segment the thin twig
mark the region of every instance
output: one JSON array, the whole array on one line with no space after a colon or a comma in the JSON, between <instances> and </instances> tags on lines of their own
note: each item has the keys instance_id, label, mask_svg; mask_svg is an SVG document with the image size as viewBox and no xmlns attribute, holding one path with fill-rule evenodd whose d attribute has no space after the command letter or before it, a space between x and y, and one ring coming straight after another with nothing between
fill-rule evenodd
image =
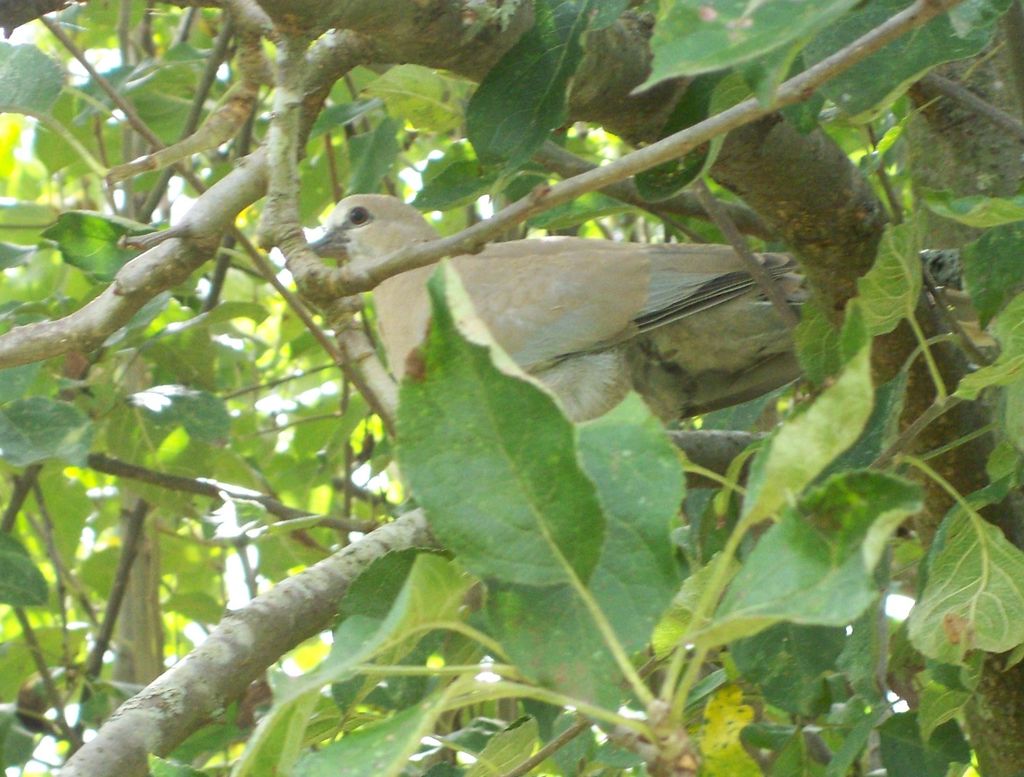
<instances>
[{"instance_id":1,"label":"thin twig","mask_svg":"<svg viewBox=\"0 0 1024 777\"><path fill-rule=\"evenodd\" d=\"M81 739L68 723L64 711L64 703L54 681L41 647L25 611L22 607L12 607L13 611L21 627L30 654L42 681L43 685L51 706L56 712L56 724L62 736L76 749L81 746Z\"/></svg>"},{"instance_id":2,"label":"thin twig","mask_svg":"<svg viewBox=\"0 0 1024 777\"><path fill-rule=\"evenodd\" d=\"M608 185L598 191L617 199L643 209L670 223L690 235L688 230L673 219L671 215L705 219L707 214L696 197L685 191L667 199L651 202L644 199L631 179ZM534 155L534 159L545 167L563 178L571 178L598 167L548 140ZM743 204L722 204L741 232L765 239L771 239L775 237L768 225L751 209Z\"/></svg>"},{"instance_id":3,"label":"thin twig","mask_svg":"<svg viewBox=\"0 0 1024 777\"><path fill-rule=\"evenodd\" d=\"M570 742L577 736L587 730L592 725L587 719L581 719L569 727L547 743L528 758L512 769L503 773L502 777L522 777Z\"/></svg>"},{"instance_id":4,"label":"thin twig","mask_svg":"<svg viewBox=\"0 0 1024 777\"><path fill-rule=\"evenodd\" d=\"M64 32L59 23L44 17L40 20L54 36L83 67L97 86L104 92L111 101L125 116L130 126L155 149L164 148L159 138L140 117L135 109L118 91L116 87L91 64L85 54L69 36Z\"/></svg>"},{"instance_id":5,"label":"thin twig","mask_svg":"<svg viewBox=\"0 0 1024 777\"><path fill-rule=\"evenodd\" d=\"M711 192L703 180L699 179L694 182L694 188L697 199L745 265L748 271L768 298L787 327L794 329L800 321L789 304L784 293L779 285L758 260L728 214Z\"/></svg>"},{"instance_id":6,"label":"thin twig","mask_svg":"<svg viewBox=\"0 0 1024 777\"><path fill-rule=\"evenodd\" d=\"M122 537L121 551L115 576L108 598L102 622L94 643L85 664L85 676L89 681L98 677L102 667L104 655L110 643L128 585L129 578L138 550L149 505L143 500L139 499L128 513L127 527Z\"/></svg>"},{"instance_id":7,"label":"thin twig","mask_svg":"<svg viewBox=\"0 0 1024 777\"><path fill-rule=\"evenodd\" d=\"M875 469L883 469L889 465L897 455L901 454L920 433L929 425L962 401L958 396L947 396L944 401L938 402L931 405L908 426L904 429L893 443L875 459L871 466Z\"/></svg>"},{"instance_id":8,"label":"thin twig","mask_svg":"<svg viewBox=\"0 0 1024 777\"><path fill-rule=\"evenodd\" d=\"M183 139L195 132L199 125L205 102L216 79L217 72L224 59L235 28L231 17L228 13L219 32L202 74L185 123L179 137ZM138 219L143 222L148 222L163 196L173 174L173 167L162 171L157 183L150 191L139 212Z\"/></svg>"},{"instance_id":9,"label":"thin twig","mask_svg":"<svg viewBox=\"0 0 1024 777\"><path fill-rule=\"evenodd\" d=\"M41 464L31 464L22 473L15 478L13 491L9 502L4 511L3 515L0 519L0 533L9 534L12 530L18 514L37 479L42 466Z\"/></svg>"},{"instance_id":10,"label":"thin twig","mask_svg":"<svg viewBox=\"0 0 1024 777\"><path fill-rule=\"evenodd\" d=\"M316 513L289 507L271 497L234 485L208 480L202 480L158 472L97 453L88 455L87 463L89 467L99 472L149 483L165 489L195 494L223 501L226 497L232 499L243 500L259 504L269 513L282 520L314 517ZM351 531L370 531L373 525L357 521L348 521ZM342 519L329 519L337 522Z\"/></svg>"},{"instance_id":11,"label":"thin twig","mask_svg":"<svg viewBox=\"0 0 1024 777\"><path fill-rule=\"evenodd\" d=\"M241 388L231 392L221 395L223 399L232 399L250 393L261 392L298 379L326 370L336 368L336 364L326 364L303 371L296 372L273 380Z\"/></svg>"}]
</instances>

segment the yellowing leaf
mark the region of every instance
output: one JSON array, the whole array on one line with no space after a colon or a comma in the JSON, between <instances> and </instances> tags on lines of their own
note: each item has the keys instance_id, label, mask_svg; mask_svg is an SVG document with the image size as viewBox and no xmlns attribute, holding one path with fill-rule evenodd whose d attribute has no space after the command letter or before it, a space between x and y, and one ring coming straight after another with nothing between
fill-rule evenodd
<instances>
[{"instance_id":1,"label":"yellowing leaf","mask_svg":"<svg viewBox=\"0 0 1024 777\"><path fill-rule=\"evenodd\" d=\"M704 723L698 742L703 759L702 773L708 777L732 777L758 776L762 773L755 761L747 754L740 741L740 734L743 728L754 720L754 710L748 705L744 704L742 691L738 686L728 685L716 692L709 701L704 711Z\"/></svg>"}]
</instances>

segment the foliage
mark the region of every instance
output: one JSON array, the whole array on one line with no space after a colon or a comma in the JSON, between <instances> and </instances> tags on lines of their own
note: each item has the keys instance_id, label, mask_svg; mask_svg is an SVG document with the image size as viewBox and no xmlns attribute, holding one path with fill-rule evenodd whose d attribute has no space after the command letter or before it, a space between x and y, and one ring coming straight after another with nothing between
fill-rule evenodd
<instances>
[{"instance_id":1,"label":"foliage","mask_svg":"<svg viewBox=\"0 0 1024 777\"><path fill-rule=\"evenodd\" d=\"M727 775L964 774L982 736L966 723L985 653L1009 653L1007 667L1024 651L1024 554L979 511L1018 486L1024 439L1024 295L1020 295L1024 197L911 190L911 139L902 131L918 109L903 93L939 63L975 56L989 44L1008 1L970 0L831 80L814 100L786 114L805 133L822 130L905 214L882 237L875 265L861 280L840 329L819 301L811 302L794 337L808 381L740 408L681 422L685 430L768 431L718 475L682 455L637 395L603 418L577 425L487 337L453 269L442 263L430 282L433 317L416 372L401 385L395 428L337 365L323 332L335 322L274 288L292 283L281 254L255 248L270 197L231 215L185 269L146 268L144 283L129 273L176 241L139 251L150 225L174 228L204 192L228 179L259 143L273 146L274 90L251 99L227 142L190 152L115 185L104 178L110 168L174 144L229 115L238 83L259 81L253 61L284 49L245 41L221 11L132 2L76 4L51 18L92 63L87 71L40 21L0 45L0 693L0 756L9 776L57 769L131 695L194 650L256 597L419 506L438 545L371 555L340 601L318 602L324 633L296 644L283 635L271 669L240 661L228 667L250 686L148 761L153 775L463 775ZM626 139L574 118L571 96L585 88L587 42L610 34L623 11L632 26L654 20L647 87L696 77L649 139L684 130L753 96L770 105L782 80L825 59L908 5L900 0L624 3L592 0L534 0L530 23L474 83L456 68L365 63L332 80L323 108L303 126L298 219L312 229L344 193L390 191L428 212L441 233L453 233L559 177L536 156L547 141L596 165L634 150ZM633 241L723 235L703 219L664 209L717 161L724 134L677 159L639 172L635 189L653 205L597 190L531 218L514 237L556 232ZM985 489L956 494L934 537L900 527L924 509L927 488L954 489L926 455L912 455L905 411L917 358L927 365L935 417L983 394L993 408L991 459L975 462ZM966 290L999 345L956 386L945 387L935 345L915 312L925 284L918 257L936 217L975 229L962 249ZM113 299L134 301L111 334L83 326L57 350L5 362L2 340ZM509 33L527 0L460 2L464 38L437 43L455 49ZM883 385L872 379L872 347L899 326L910 326L918 348ZM899 595L919 600L905 623L886 614Z\"/></svg>"}]
</instances>

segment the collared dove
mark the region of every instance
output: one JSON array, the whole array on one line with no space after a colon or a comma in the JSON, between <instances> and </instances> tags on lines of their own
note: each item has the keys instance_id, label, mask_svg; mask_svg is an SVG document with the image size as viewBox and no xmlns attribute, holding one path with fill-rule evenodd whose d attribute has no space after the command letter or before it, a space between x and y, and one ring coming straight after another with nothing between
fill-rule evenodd
<instances>
[{"instance_id":1,"label":"collared dove","mask_svg":"<svg viewBox=\"0 0 1024 777\"><path fill-rule=\"evenodd\" d=\"M632 386L664 420L674 419L741 402L792 381L799 375L790 333L731 247L716 245L645 244L563 237L549 237L490 244L477 254L453 256L451 260L478 313L497 341L523 369L545 383L559 399L568 417L576 421L597 417L614 407ZM325 235L312 246L323 257L346 258L354 268L367 268L404 246L439 237L416 209L391 196L362 194L344 198L327 219ZM373 292L380 335L394 377L403 378L409 353L422 341L430 317L426 287L433 265L401 273L380 283ZM768 253L757 256L795 306L804 299L800 277L790 256Z\"/></svg>"}]
</instances>

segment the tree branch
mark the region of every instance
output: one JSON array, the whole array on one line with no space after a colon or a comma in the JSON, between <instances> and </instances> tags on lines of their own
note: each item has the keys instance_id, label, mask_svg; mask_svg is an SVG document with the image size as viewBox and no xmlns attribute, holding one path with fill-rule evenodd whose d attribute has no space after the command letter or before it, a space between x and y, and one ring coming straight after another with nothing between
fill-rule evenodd
<instances>
[{"instance_id":1,"label":"tree branch","mask_svg":"<svg viewBox=\"0 0 1024 777\"><path fill-rule=\"evenodd\" d=\"M632 180L626 180L601 188L600 192L643 209L661 218L668 214L706 220L708 216L704 208L693 194L685 191L665 200L650 202L643 198ZM536 161L562 178L570 178L595 169L595 165L549 141L533 156ZM741 232L767 240L775 237L774 233L754 211L744 205L722 202L722 207Z\"/></svg>"},{"instance_id":2,"label":"tree branch","mask_svg":"<svg viewBox=\"0 0 1024 777\"><path fill-rule=\"evenodd\" d=\"M250 683L283 654L328 626L352 580L374 560L393 550L435 546L421 511L416 510L371 532L367 536L284 581L243 608L228 614L213 630L203 644L120 707L95 736L70 758L61 771L63 777L143 777L147 772L147 753L166 754L228 703L242 695Z\"/></svg>"}]
</instances>

